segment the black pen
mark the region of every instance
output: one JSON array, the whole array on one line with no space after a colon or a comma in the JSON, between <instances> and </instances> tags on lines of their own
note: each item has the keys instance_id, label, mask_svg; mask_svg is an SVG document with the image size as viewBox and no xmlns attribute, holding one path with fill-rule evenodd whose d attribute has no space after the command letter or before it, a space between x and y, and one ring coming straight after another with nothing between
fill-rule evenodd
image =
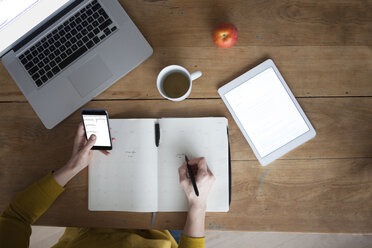
<instances>
[{"instance_id":1,"label":"black pen","mask_svg":"<svg viewBox=\"0 0 372 248\"><path fill-rule=\"evenodd\" d=\"M189 160L185 154L186 165L187 165L188 172L190 176L191 181L196 195L199 196L199 192L197 187L194 175L188 162L189 162Z\"/></svg>"}]
</instances>

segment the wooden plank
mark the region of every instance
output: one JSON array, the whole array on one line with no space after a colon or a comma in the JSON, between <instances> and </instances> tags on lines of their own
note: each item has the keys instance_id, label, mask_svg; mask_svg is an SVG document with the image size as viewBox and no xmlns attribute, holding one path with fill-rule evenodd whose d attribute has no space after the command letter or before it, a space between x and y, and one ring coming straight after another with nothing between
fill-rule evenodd
<instances>
[{"instance_id":1,"label":"wooden plank","mask_svg":"<svg viewBox=\"0 0 372 248\"><path fill-rule=\"evenodd\" d=\"M255 161L232 161L232 201L229 213L207 213L206 228L214 230L276 231L296 232L359 233L372 233L371 215L372 211L372 171L370 167L372 163L372 159L323 159L301 160L279 160L266 167L262 167ZM122 212L90 212L87 208L87 170L84 170L68 184L66 191L60 196L52 207L37 221L37 225L103 227L120 228L150 228L151 214L130 213ZM185 213L158 213L154 228L159 229L183 229L186 217ZM28 181L36 172L42 176L43 165L39 165L38 169L27 168L19 174L15 173L14 168L1 174L9 180L0 181L3 196L10 185L14 184L14 177ZM29 183L23 183L22 189ZM53 168L54 164L46 167Z\"/></svg>"},{"instance_id":2,"label":"wooden plank","mask_svg":"<svg viewBox=\"0 0 372 248\"><path fill-rule=\"evenodd\" d=\"M298 100L317 132L317 137L284 156L285 159L343 158L354 158L371 157L372 137L372 127L370 123L372 119L372 98L306 98ZM71 155L65 151L70 151L75 130L80 118L78 111L52 130L46 130L28 103L0 103L2 115L0 122L1 131L0 136L0 164L5 164L16 168L21 165L36 166L53 158L56 165L62 165ZM217 99L208 100L188 100L176 103L165 100L154 100L142 101L138 100L118 101L98 101L89 103L86 107L103 108L107 109L111 118L188 117L219 116L226 116L229 120L229 128L232 160L256 160L254 154L222 101ZM53 167L46 167L46 171L55 168L53 163ZM8 154L15 154L15 156L8 156Z\"/></svg>"},{"instance_id":3,"label":"wooden plank","mask_svg":"<svg viewBox=\"0 0 372 248\"><path fill-rule=\"evenodd\" d=\"M229 21L235 24L239 31L239 39L235 46L259 45L274 46L283 45L314 45L318 46L327 45L371 45L372 26L370 24L372 20L372 0L333 0L323 1L301 0L287 0L283 1L267 0L248 1L244 0L225 1L221 0L190 0L186 1L178 0L171 1L163 0L138 0L132 1L120 0L124 8L154 46L174 47L185 46L192 47L196 45L206 47L214 46L211 37L211 31L216 24L223 21Z\"/></svg>"},{"instance_id":4,"label":"wooden plank","mask_svg":"<svg viewBox=\"0 0 372 248\"><path fill-rule=\"evenodd\" d=\"M1 103L0 107L2 111L0 141L0 211L4 210L7 205L15 195L27 186L50 171L63 165L69 158L74 134L77 124L80 120L78 112L52 130L45 129L27 103ZM342 175L346 178L346 183L351 181L350 187L360 180L372 180L368 173L360 178L358 174L351 180L343 168L347 171L362 157L370 157L372 144L371 133L372 98L314 98L310 99L300 99L300 103L314 125L318 133L316 138L283 157L284 158L273 164L274 169L279 164L289 164L288 171L294 170L292 177L298 176L302 178L302 170L293 169L305 159L334 158L329 161L337 161L338 168L345 174L339 174L339 188L345 187ZM163 117L225 116L229 117L231 152L233 160L253 160L243 162L245 168L251 168L245 164L253 164L262 172L251 150L233 121L221 100L213 99L209 100L188 100L174 104L165 100L157 100L141 101L137 100L119 101L102 101L89 103L87 107L107 108L112 118ZM115 214L88 212L87 207L86 188L87 180L85 171L75 178L67 191L38 223L46 225L97 226L134 227L138 228L147 226L150 215L129 214L125 213ZM216 229L224 227L233 230L263 230L263 226L254 227L256 223L244 218L239 222L239 213L233 216L221 214L209 215L207 224L210 229ZM341 220L328 226L319 219L314 219L318 224L310 223L311 217L306 224L293 225L293 231L322 231L327 232L343 230L339 224ZM168 226L174 228L183 225L183 215L169 213L160 215L158 225ZM344 232L368 232L364 222L357 225L346 226ZM291 227L278 224L281 220L278 216L278 223L272 224L264 230L289 231ZM285 205L287 209L282 214L289 219L298 220L297 215L290 211L289 205ZM246 174L243 169L238 169L233 178ZM319 209L317 214L327 215L330 206L325 210ZM283 188L282 194L291 195L287 188ZM237 188L232 190L239 196L241 189ZM328 169L328 164L334 162L326 162L321 168ZM312 171L314 180L319 176L316 171ZM326 203L338 208L337 202ZM243 182L249 186L251 182L249 178ZM239 204L239 197L232 206L233 213L235 204ZM353 207L348 209L345 204L345 211L352 211ZM354 195L357 200L364 196ZM298 206L312 205L314 201L310 203ZM350 160L349 164L344 164L345 160ZM273 176L277 176L276 172L272 170ZM243 205L236 208L244 210ZM335 170L336 164L330 169ZM309 215L313 218L321 217ZM250 227L247 223L253 223ZM322 229L321 224L325 225Z\"/></svg>"},{"instance_id":5,"label":"wooden plank","mask_svg":"<svg viewBox=\"0 0 372 248\"><path fill-rule=\"evenodd\" d=\"M276 47L249 46L245 47L235 47L225 50L212 47L208 48L198 47L154 47L154 54L145 62L117 82L107 90L98 96L97 99L148 99L161 98L156 87L156 77L160 70L168 64L178 64L182 65L192 72L198 70L203 71L203 76L194 82L190 98L218 98L217 89L221 86L267 59L272 57L296 97L321 96L372 96L371 80L372 76L372 48L367 46L355 47L320 47L316 46L306 47L296 46ZM22 101L26 100L3 66L0 65L0 101Z\"/></svg>"},{"instance_id":6,"label":"wooden plank","mask_svg":"<svg viewBox=\"0 0 372 248\"><path fill-rule=\"evenodd\" d=\"M372 233L372 224L371 220L372 206L371 192L372 188L372 172L371 167L372 159L316 159L312 160L279 160L266 167L261 167L256 161L234 161L232 165L232 201L229 213L207 213L206 228L214 230L276 231L291 232L316 232L339 233ZM184 217L176 213L159 213L156 227L161 229L166 227L175 228L181 227L184 222Z\"/></svg>"}]
</instances>

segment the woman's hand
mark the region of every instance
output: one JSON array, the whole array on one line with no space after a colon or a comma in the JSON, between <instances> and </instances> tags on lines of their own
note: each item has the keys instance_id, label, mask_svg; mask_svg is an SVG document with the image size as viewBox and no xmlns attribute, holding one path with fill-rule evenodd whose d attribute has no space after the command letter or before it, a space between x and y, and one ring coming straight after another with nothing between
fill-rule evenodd
<instances>
[{"instance_id":1,"label":"woman's hand","mask_svg":"<svg viewBox=\"0 0 372 248\"><path fill-rule=\"evenodd\" d=\"M89 140L86 140L86 138L84 128L82 123L80 123L74 140L74 144L71 158L67 164L70 168L76 170L80 171L86 167L88 166L91 161L93 154L93 150L90 149L94 146L94 145L96 141L96 137L95 135L91 135ZM99 151L106 155L110 155L111 154L107 151L101 150ZM114 138L113 141L115 140Z\"/></svg>"},{"instance_id":2,"label":"woman's hand","mask_svg":"<svg viewBox=\"0 0 372 248\"><path fill-rule=\"evenodd\" d=\"M215 178L212 173L209 169L205 158L198 158L189 161L189 166L196 168L195 179L197 187L199 192L199 196L196 196L192 183L189 177L187 167L185 162L179 169L179 177L180 183L185 192L189 205L189 210L183 234L190 237L203 237L204 235L205 215L208 195L213 185Z\"/></svg>"},{"instance_id":3,"label":"woman's hand","mask_svg":"<svg viewBox=\"0 0 372 248\"><path fill-rule=\"evenodd\" d=\"M62 187L77 174L86 167L88 166L91 161L93 155L93 151L91 149L94 145L96 141L96 135L91 135L89 139L90 140L86 140L84 128L82 123L80 123L74 140L74 144L71 158L70 159L65 166L53 173L55 179ZM110 155L109 151L99 151L106 155ZM112 140L115 141L114 137Z\"/></svg>"},{"instance_id":4,"label":"woman's hand","mask_svg":"<svg viewBox=\"0 0 372 248\"><path fill-rule=\"evenodd\" d=\"M186 161L179 169L179 177L180 183L186 194L189 204L189 209L193 209L196 208L201 210L205 210L208 196L211 188L215 180L215 178L212 173L209 169L205 158L199 158L188 161L191 168L196 167L195 179L197 187L199 192L199 196L196 196L192 183L188 174L187 166L186 165Z\"/></svg>"}]
</instances>

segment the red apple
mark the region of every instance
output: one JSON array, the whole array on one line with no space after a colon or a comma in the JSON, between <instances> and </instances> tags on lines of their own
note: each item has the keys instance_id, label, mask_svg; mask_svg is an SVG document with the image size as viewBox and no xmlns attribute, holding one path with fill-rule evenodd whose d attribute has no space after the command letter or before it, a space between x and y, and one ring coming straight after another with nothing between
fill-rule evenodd
<instances>
[{"instance_id":1,"label":"red apple","mask_svg":"<svg viewBox=\"0 0 372 248\"><path fill-rule=\"evenodd\" d=\"M238 31L236 27L232 24L230 23L221 23L215 27L212 34L214 43L218 46L222 48L228 48L233 46L236 42L238 38Z\"/></svg>"}]
</instances>

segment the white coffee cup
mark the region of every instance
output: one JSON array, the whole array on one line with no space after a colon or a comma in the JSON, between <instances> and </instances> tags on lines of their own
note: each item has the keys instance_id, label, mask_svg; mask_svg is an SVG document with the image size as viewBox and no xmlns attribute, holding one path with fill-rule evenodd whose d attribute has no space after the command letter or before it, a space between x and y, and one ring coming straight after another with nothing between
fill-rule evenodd
<instances>
[{"instance_id":1,"label":"white coffee cup","mask_svg":"<svg viewBox=\"0 0 372 248\"><path fill-rule=\"evenodd\" d=\"M160 94L165 98L172 101L181 101L185 99L190 95L192 87L192 81L193 81L201 76L203 74L199 71L197 71L191 74L183 67L178 65L170 65L161 70L157 78L157 87ZM182 96L178 98L172 98L166 95L163 88L163 83L165 78L169 75L176 72L184 74L189 80L189 87L186 93Z\"/></svg>"}]
</instances>

